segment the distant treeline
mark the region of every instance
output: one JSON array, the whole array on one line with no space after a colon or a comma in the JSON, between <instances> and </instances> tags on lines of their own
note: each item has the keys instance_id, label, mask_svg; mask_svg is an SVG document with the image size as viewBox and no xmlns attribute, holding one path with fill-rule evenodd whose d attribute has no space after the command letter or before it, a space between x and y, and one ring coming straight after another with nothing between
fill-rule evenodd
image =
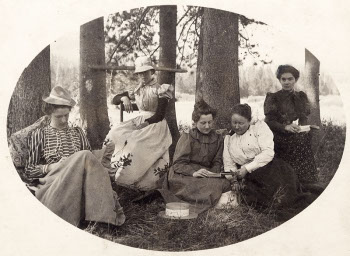
<instances>
[{"instance_id":1,"label":"distant treeline","mask_svg":"<svg viewBox=\"0 0 350 256\"><path fill-rule=\"evenodd\" d=\"M281 87L272 70L270 65L260 65L258 66L250 66L248 67L240 66L239 72L240 84L240 97L243 98L250 96L262 96L266 95L266 92L273 92L279 90ZM51 76L52 86L60 85L70 90L75 98L78 98L79 78L79 66L67 60L53 56L51 58ZM134 88L137 84L136 77L129 71L119 71L114 73L108 72L107 75L107 94L108 96L116 94L125 90ZM196 69L192 68L186 73L176 74L176 90L180 93L195 94L196 73ZM320 95L330 95L339 94L336 86L330 75L321 71L320 78ZM301 71L301 76L297 84L297 90L303 90L303 86L305 85L303 73Z\"/></svg>"}]
</instances>

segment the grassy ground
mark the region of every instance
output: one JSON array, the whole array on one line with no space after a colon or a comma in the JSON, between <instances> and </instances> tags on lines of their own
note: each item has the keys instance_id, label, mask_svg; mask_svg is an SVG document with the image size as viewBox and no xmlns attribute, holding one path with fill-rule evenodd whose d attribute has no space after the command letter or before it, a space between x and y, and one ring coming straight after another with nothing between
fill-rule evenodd
<instances>
[{"instance_id":1,"label":"grassy ground","mask_svg":"<svg viewBox=\"0 0 350 256\"><path fill-rule=\"evenodd\" d=\"M276 220L274 213L270 212L257 212L253 208L242 205L234 209L226 210L220 210L212 209L200 215L197 219L191 220L170 220L161 218L156 215L166 208L161 198L157 198L150 202L134 203L130 201L140 195L138 192L119 187L116 188L127 219L124 225L115 229L102 224L90 224L84 228L86 231L103 238L122 244L133 247L145 249L165 251L185 251L215 248L236 243L256 236L272 229L283 223ZM340 162L343 152L345 140L345 127L335 125L330 122L324 122L323 125L324 134L319 148L316 153L316 159L320 174L320 181L326 185L330 182L336 171Z\"/></svg>"}]
</instances>

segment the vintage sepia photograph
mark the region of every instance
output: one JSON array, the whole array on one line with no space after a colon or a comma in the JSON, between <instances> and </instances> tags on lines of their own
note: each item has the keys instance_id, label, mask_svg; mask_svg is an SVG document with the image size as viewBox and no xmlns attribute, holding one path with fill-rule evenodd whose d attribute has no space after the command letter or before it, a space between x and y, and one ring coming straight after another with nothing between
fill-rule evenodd
<instances>
[{"instance_id":1,"label":"vintage sepia photograph","mask_svg":"<svg viewBox=\"0 0 350 256\"><path fill-rule=\"evenodd\" d=\"M20 73L10 98L6 116L6 139L13 173L30 198L35 200L55 219L88 235L119 245L156 252L190 252L230 246L264 234L290 222L318 201L327 190L337 172L343 157L346 138L346 105L332 73L313 49L260 18L222 9L195 5L141 5L91 19L57 38L39 52Z\"/></svg>"}]
</instances>

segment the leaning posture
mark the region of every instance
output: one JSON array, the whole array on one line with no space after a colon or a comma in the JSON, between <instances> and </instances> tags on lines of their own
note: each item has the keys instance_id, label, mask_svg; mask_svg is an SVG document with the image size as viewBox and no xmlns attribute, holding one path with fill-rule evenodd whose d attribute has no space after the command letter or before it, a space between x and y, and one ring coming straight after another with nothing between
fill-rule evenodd
<instances>
[{"instance_id":1,"label":"leaning posture","mask_svg":"<svg viewBox=\"0 0 350 256\"><path fill-rule=\"evenodd\" d=\"M35 183L37 188L35 195L42 203L59 216L71 224L78 226L82 220L106 223L117 225L123 224L125 220L123 209L120 205L112 189L108 172L98 159L91 153L89 143L81 128L68 126L68 119L71 108L75 105L74 101L66 90L60 86L56 86L52 90L49 96L43 99L46 103L45 110L50 119L49 124L34 131L29 139L29 158L26 165L25 174L29 180Z\"/></svg>"},{"instance_id":2,"label":"leaning posture","mask_svg":"<svg viewBox=\"0 0 350 256\"><path fill-rule=\"evenodd\" d=\"M131 100L135 100L141 115L134 118L113 126L107 136L107 140L112 140L115 144L115 151L113 155L112 162L118 161L121 157L131 154L131 164L118 171L116 177L116 182L121 185L134 189L146 191L156 188L159 177L157 170L166 168L169 163L169 154L168 149L172 142L172 138L166 121L164 118L168 102L173 96L173 86L168 84L158 84L154 76L155 70L148 57L138 57L135 62L135 72L138 76L140 82L136 89L119 94L114 97L112 103L116 105L124 104L125 108L128 112L132 111L132 105Z\"/></svg>"}]
</instances>

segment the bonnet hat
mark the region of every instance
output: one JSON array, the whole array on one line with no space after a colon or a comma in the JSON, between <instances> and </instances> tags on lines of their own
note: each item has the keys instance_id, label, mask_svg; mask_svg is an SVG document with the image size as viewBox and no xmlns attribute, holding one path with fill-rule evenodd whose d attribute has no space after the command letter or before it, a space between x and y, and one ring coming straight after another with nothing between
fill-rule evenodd
<instances>
[{"instance_id":1,"label":"bonnet hat","mask_svg":"<svg viewBox=\"0 0 350 256\"><path fill-rule=\"evenodd\" d=\"M139 73L144 72L150 70L154 70L154 68L153 66L150 58L146 56L142 56L144 57L138 57L135 61L135 69L134 73Z\"/></svg>"},{"instance_id":2,"label":"bonnet hat","mask_svg":"<svg viewBox=\"0 0 350 256\"><path fill-rule=\"evenodd\" d=\"M73 107L76 103L71 97L69 92L60 86L55 86L51 91L49 96L48 97L44 97L42 98L44 102L55 105L61 105Z\"/></svg>"}]
</instances>

